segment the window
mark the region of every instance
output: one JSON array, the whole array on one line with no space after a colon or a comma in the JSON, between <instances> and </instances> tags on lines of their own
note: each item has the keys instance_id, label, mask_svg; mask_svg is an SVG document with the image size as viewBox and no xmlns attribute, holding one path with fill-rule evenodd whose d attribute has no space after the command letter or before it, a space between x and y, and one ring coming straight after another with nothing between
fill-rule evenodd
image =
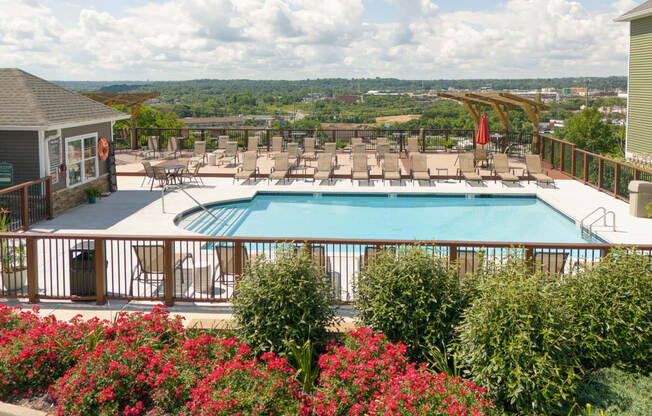
<instances>
[{"instance_id":1,"label":"window","mask_svg":"<svg viewBox=\"0 0 652 416\"><path fill-rule=\"evenodd\" d=\"M98 174L97 143L97 134L91 135L79 136L66 139L66 154L67 176L67 182L68 186L74 186L97 178Z\"/></svg>"}]
</instances>

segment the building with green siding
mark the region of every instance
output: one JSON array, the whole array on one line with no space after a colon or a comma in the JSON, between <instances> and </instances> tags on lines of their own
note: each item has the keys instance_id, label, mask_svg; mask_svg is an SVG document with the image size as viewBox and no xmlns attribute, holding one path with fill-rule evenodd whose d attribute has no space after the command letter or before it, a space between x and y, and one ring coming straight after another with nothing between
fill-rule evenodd
<instances>
[{"instance_id":1,"label":"building with green siding","mask_svg":"<svg viewBox=\"0 0 652 416\"><path fill-rule=\"evenodd\" d=\"M616 22L630 22L630 47L629 70L627 136L626 153L629 159L652 160L652 0L642 4L619 17Z\"/></svg>"}]
</instances>

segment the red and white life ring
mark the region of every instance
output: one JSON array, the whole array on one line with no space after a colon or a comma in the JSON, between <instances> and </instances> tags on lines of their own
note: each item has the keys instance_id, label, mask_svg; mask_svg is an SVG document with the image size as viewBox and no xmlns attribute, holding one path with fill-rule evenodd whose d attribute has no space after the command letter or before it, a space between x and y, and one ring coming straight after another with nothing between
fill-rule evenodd
<instances>
[{"instance_id":1,"label":"red and white life ring","mask_svg":"<svg viewBox=\"0 0 652 416\"><path fill-rule=\"evenodd\" d=\"M99 141L98 145L99 151L99 155L102 160L106 160L108 158L109 154L109 143L107 139L102 137Z\"/></svg>"}]
</instances>

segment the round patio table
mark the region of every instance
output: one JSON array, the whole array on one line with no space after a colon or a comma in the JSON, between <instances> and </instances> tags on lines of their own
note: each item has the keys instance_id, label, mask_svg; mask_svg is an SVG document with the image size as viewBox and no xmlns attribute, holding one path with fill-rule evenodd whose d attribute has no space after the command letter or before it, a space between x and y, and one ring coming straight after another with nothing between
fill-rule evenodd
<instances>
[{"instance_id":1,"label":"round patio table","mask_svg":"<svg viewBox=\"0 0 652 416\"><path fill-rule=\"evenodd\" d=\"M176 173L175 172L182 169L186 166L182 164L173 164L169 165L166 165L162 166L165 170L167 174L168 178L168 181L177 182L178 179L179 183L183 182L182 181L182 176Z\"/></svg>"}]
</instances>

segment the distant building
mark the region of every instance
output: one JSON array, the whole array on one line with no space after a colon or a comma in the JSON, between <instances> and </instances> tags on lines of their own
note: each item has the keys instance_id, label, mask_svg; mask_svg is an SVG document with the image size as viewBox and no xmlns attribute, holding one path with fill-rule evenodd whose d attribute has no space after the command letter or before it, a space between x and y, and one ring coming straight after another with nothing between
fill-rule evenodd
<instances>
[{"instance_id":1,"label":"distant building","mask_svg":"<svg viewBox=\"0 0 652 416\"><path fill-rule=\"evenodd\" d=\"M360 99L360 97L356 95L341 95L336 97L337 101L346 104L352 104L357 103Z\"/></svg>"},{"instance_id":2,"label":"distant building","mask_svg":"<svg viewBox=\"0 0 652 416\"><path fill-rule=\"evenodd\" d=\"M182 122L189 128L201 128L218 127L235 126L239 126L244 124L244 118L240 117L187 117L178 120Z\"/></svg>"},{"instance_id":3,"label":"distant building","mask_svg":"<svg viewBox=\"0 0 652 416\"><path fill-rule=\"evenodd\" d=\"M582 96L586 95L587 91L587 88L585 87L573 87L575 88L570 88L570 94L573 95L582 95Z\"/></svg>"},{"instance_id":4,"label":"distant building","mask_svg":"<svg viewBox=\"0 0 652 416\"><path fill-rule=\"evenodd\" d=\"M628 108L626 150L626 157L631 158L652 158L652 80L650 76L650 68L652 68L652 0L650 0L631 10L615 20L621 22L630 22L630 48L629 67Z\"/></svg>"}]
</instances>

